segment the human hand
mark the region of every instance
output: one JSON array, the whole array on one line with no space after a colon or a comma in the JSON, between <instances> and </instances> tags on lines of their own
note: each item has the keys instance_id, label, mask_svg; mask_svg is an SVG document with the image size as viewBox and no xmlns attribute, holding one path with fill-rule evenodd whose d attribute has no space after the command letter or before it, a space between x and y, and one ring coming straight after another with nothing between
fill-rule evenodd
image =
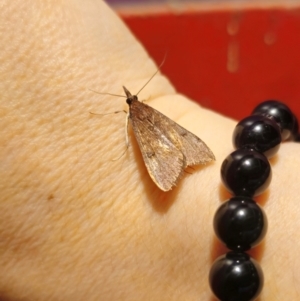
<instances>
[{"instance_id":1,"label":"human hand","mask_svg":"<svg viewBox=\"0 0 300 301\"><path fill-rule=\"evenodd\" d=\"M135 140L130 130L130 148L118 161L112 161L125 150L124 127L125 117L121 114L105 116L90 116L89 111L103 113L126 109L125 99L96 94L87 89L120 94L124 85L133 93L139 90L157 69L145 51L119 19L105 3L94 0L58 2L48 1L16 1L3 1L0 20L1 30L0 71L1 153L0 241L1 247L0 300L111 300L212 300L207 280L208 272L214 258L221 252L214 238L212 220L218 205L229 196L222 187L219 175L221 162L232 150L231 137L235 122L200 107L177 93L165 77L158 74L139 95L140 100L152 96L147 103L197 135L211 148L217 159L215 163L195 169L192 175L187 174L171 192L165 193L158 189L148 175ZM297 248L299 221L298 194L299 172L298 144L284 143L273 162L273 178L269 191L261 197L270 224L266 240L259 249L258 255L267 280L260 300L288 299L297 301L298 273Z\"/></svg>"}]
</instances>

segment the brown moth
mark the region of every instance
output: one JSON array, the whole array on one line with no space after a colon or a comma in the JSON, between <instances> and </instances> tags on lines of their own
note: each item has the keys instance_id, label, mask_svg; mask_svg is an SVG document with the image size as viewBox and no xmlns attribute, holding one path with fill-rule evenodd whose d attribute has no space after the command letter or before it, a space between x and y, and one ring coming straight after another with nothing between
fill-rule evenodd
<instances>
[{"instance_id":1,"label":"brown moth","mask_svg":"<svg viewBox=\"0 0 300 301\"><path fill-rule=\"evenodd\" d=\"M201 139L176 123L158 111L144 103L138 100L137 96L159 71L164 62L165 58L157 70L139 91L136 95L132 95L127 88L123 86L124 91L126 95L126 101L129 107L129 112L123 111L117 111L109 114L123 112L127 113L126 124L126 130L128 127L128 119L131 124L148 172L154 183L163 191L169 191L175 186L181 177L186 167L207 163L215 160L214 154ZM108 93L104 93L89 89L91 91L99 94L106 95L125 97L124 95L120 95ZM128 129L126 132L126 151L129 146L128 133ZM108 115L95 113L90 112L91 114L100 115Z\"/></svg>"},{"instance_id":2,"label":"brown moth","mask_svg":"<svg viewBox=\"0 0 300 301\"><path fill-rule=\"evenodd\" d=\"M215 159L214 154L200 138L188 131L158 111L144 103L139 101L137 95L133 95L123 86L127 98L126 101L129 106L129 112L127 115L127 126L129 119L143 157L144 162L151 178L158 187L164 191L169 191L175 186L182 175L186 167L201 164L205 164ZM128 146L128 137L126 140Z\"/></svg>"}]
</instances>

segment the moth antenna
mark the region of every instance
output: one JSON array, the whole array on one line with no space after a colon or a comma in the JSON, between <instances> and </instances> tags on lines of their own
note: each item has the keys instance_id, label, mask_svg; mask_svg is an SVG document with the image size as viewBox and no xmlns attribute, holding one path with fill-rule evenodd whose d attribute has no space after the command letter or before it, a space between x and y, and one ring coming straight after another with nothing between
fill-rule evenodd
<instances>
[{"instance_id":1,"label":"moth antenna","mask_svg":"<svg viewBox=\"0 0 300 301\"><path fill-rule=\"evenodd\" d=\"M162 62L159 66L155 73L150 77L150 78L142 87L138 92L136 95L137 96L145 87L153 78L159 71L164 63L166 58L166 53Z\"/></svg>"},{"instance_id":2,"label":"moth antenna","mask_svg":"<svg viewBox=\"0 0 300 301\"><path fill-rule=\"evenodd\" d=\"M115 94L103 92L101 92L88 88L88 90L93 92L97 94L106 95L108 95L113 96L126 98L126 96L122 95Z\"/></svg>"},{"instance_id":3,"label":"moth antenna","mask_svg":"<svg viewBox=\"0 0 300 301\"><path fill-rule=\"evenodd\" d=\"M89 112L90 114L95 115L102 115L102 116L106 115L115 114L123 112L127 114L128 114L128 112L124 110L120 110L122 111L118 111L107 113L99 113Z\"/></svg>"},{"instance_id":4,"label":"moth antenna","mask_svg":"<svg viewBox=\"0 0 300 301\"><path fill-rule=\"evenodd\" d=\"M90 88L88 88L82 87L76 84L74 85L76 85L80 88L83 89L88 90L97 94L104 95L108 95L113 96L126 98L126 96L122 95L114 94L105 92L101 92L94 90Z\"/></svg>"}]
</instances>

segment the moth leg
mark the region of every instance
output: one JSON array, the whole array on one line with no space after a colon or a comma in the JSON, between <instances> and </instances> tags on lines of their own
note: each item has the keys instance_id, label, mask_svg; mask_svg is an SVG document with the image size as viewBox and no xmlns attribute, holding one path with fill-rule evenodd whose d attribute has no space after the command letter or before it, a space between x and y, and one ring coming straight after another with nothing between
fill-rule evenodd
<instances>
[{"instance_id":1,"label":"moth leg","mask_svg":"<svg viewBox=\"0 0 300 301\"><path fill-rule=\"evenodd\" d=\"M151 95L150 95L146 98L148 99L142 100L141 101L142 103L147 102L151 99Z\"/></svg>"},{"instance_id":2,"label":"moth leg","mask_svg":"<svg viewBox=\"0 0 300 301\"><path fill-rule=\"evenodd\" d=\"M115 161L119 159L125 154L129 147L128 130L128 125L129 113L125 110L120 110L122 111L118 111L107 113L101 114L103 113L98 113L90 112L90 114L95 115L102 115L102 116L111 114L115 114L123 112L126 113L127 116L126 117L125 136L126 140L126 149L122 154L121 156L117 158L112 160L113 161Z\"/></svg>"},{"instance_id":3,"label":"moth leg","mask_svg":"<svg viewBox=\"0 0 300 301\"><path fill-rule=\"evenodd\" d=\"M119 111L118 111L107 113L99 113L89 112L90 114L95 115L102 115L102 116L106 115L115 114L123 112L127 114L127 111L123 110Z\"/></svg>"},{"instance_id":4,"label":"moth leg","mask_svg":"<svg viewBox=\"0 0 300 301\"><path fill-rule=\"evenodd\" d=\"M129 119L130 116L129 111L126 116L125 127L125 131L126 147L126 151L129 147L129 143L128 132L128 127L129 121L128 123Z\"/></svg>"},{"instance_id":5,"label":"moth leg","mask_svg":"<svg viewBox=\"0 0 300 301\"><path fill-rule=\"evenodd\" d=\"M128 129L129 119L130 115L129 112L123 111L126 112L127 116L126 114L125 128L125 132L126 148L124 152L123 152L121 156L117 158L112 160L113 161L115 161L121 158L127 151L129 147Z\"/></svg>"}]
</instances>

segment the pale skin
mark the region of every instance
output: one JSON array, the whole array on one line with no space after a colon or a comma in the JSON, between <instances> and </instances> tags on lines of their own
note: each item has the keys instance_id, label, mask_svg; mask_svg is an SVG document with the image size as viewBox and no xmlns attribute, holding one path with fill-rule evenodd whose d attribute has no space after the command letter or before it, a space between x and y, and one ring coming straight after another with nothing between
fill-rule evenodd
<instances>
[{"instance_id":1,"label":"pale skin","mask_svg":"<svg viewBox=\"0 0 300 301\"><path fill-rule=\"evenodd\" d=\"M213 214L221 203L229 196L221 184L219 173L221 162L232 150L231 135L236 122L200 107L193 102L178 94L166 78L159 73L140 94L140 98L200 137L213 151L217 159L214 163L190 171L170 193L164 193L157 188L148 175L132 132L129 127L129 148L125 155L115 161L126 148L124 135L125 113L97 117L88 112L104 113L127 109L125 98L99 95L87 89L122 94L122 84L134 94L150 78L157 68L146 52L107 5L100 1L1 0L0 21L0 88L0 189L0 300L28 300L32 301L61 300L108 300L112 301L149 300L214 300L208 285L207 276L213 260L224 251L215 238L212 227ZM299 234L300 223L299 200L300 164L299 143L284 143L276 157L272 160L273 178L270 188L259 200L268 216L269 227L266 239L254 254L264 270L265 284L260 300L298 300L300 283Z\"/></svg>"}]
</instances>

